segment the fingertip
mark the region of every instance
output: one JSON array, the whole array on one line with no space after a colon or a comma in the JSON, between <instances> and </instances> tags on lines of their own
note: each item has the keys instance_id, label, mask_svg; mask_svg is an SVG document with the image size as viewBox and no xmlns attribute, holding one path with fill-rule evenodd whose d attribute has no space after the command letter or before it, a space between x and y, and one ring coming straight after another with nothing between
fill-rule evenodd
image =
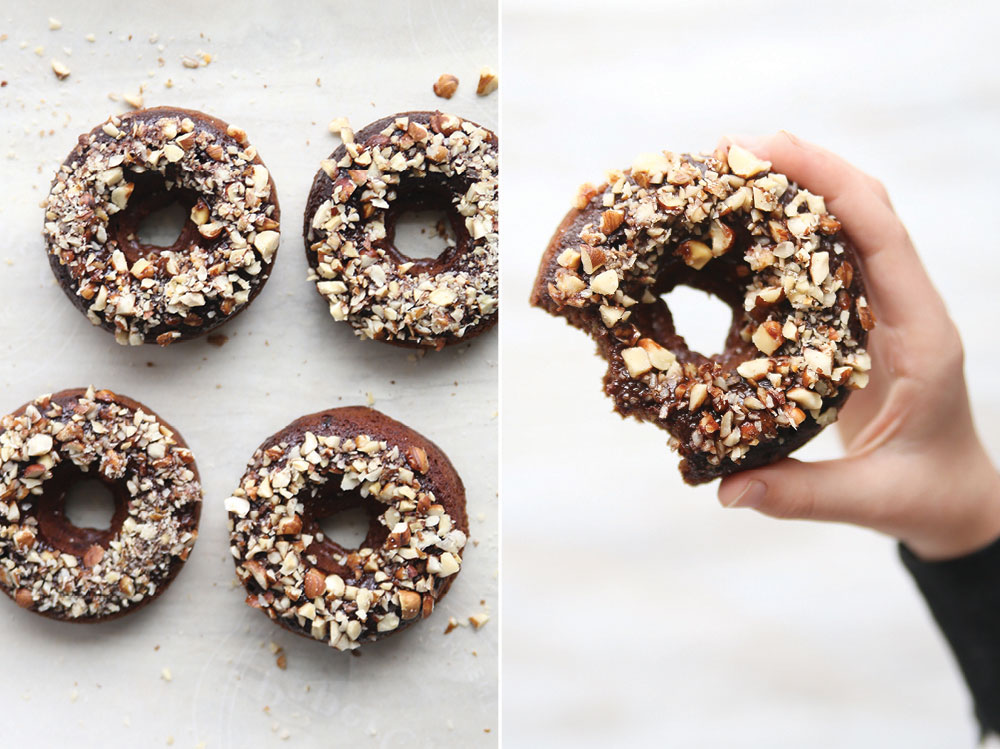
<instances>
[{"instance_id":1,"label":"fingertip","mask_svg":"<svg viewBox=\"0 0 1000 749\"><path fill-rule=\"evenodd\" d=\"M756 154L756 150L764 147L767 139L759 136L738 134L726 134L720 140L719 147L727 147L732 144L737 144Z\"/></svg>"}]
</instances>

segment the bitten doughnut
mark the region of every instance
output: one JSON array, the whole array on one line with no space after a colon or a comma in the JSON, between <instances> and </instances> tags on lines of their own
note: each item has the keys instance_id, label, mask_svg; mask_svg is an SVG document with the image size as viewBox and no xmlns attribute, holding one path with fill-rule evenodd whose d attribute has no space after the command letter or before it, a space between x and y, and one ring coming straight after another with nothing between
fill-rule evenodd
<instances>
[{"instance_id":1,"label":"bitten doughnut","mask_svg":"<svg viewBox=\"0 0 1000 749\"><path fill-rule=\"evenodd\" d=\"M197 538L202 492L193 456L178 433L146 406L109 390L70 389L36 399L0 420L0 587L22 607L51 618L70 621L100 621L124 615L151 602L165 590L183 566ZM66 492L76 483L90 478L102 481L114 495L115 510L108 530L76 527L65 517Z\"/></svg>"},{"instance_id":2,"label":"bitten doughnut","mask_svg":"<svg viewBox=\"0 0 1000 749\"><path fill-rule=\"evenodd\" d=\"M680 471L687 483L696 484L783 458L833 421L851 390L865 387L872 362L864 347L875 320L868 303L858 255L821 198L801 188L741 147L737 146L708 155L690 156L665 152L641 157L626 171L612 172L603 188L585 185L544 253L531 302L591 334L609 365L603 384L619 413L656 424L670 433L669 444L681 453ZM713 293L733 308L733 320L722 354L709 357L690 350L675 329L670 311L661 296L681 284Z\"/></svg>"},{"instance_id":3,"label":"bitten doughnut","mask_svg":"<svg viewBox=\"0 0 1000 749\"><path fill-rule=\"evenodd\" d=\"M403 425L370 408L348 406L302 417L264 442L255 453L237 491L224 502L230 518L231 548L239 578L247 589L247 603L290 631L322 641L343 651L397 632L432 613L435 603L445 595L460 570L468 529L463 483L446 456L435 444ZM360 549L346 549L323 535L318 521L345 509L361 505L370 513L370 526Z\"/></svg>"},{"instance_id":4,"label":"bitten doughnut","mask_svg":"<svg viewBox=\"0 0 1000 749\"><path fill-rule=\"evenodd\" d=\"M498 293L498 138L489 130L454 115L431 112L406 112L376 121L356 133L342 129L343 144L324 162L314 181L305 212L304 238L311 275L334 320L347 321L359 337L385 341L404 346L437 348L472 339L497 323ZM404 211L441 207L448 215L456 240L438 258L410 259L394 246L395 222Z\"/></svg>"},{"instance_id":5,"label":"bitten doughnut","mask_svg":"<svg viewBox=\"0 0 1000 749\"><path fill-rule=\"evenodd\" d=\"M50 264L63 291L93 324L113 332L119 344L158 343L164 345L204 334L242 311L260 291L269 276L279 242L279 207L273 179L242 130L197 111L160 107L114 116L81 138L55 176L46 204L44 232ZM142 244L136 233L145 216L176 201L190 213L177 239L168 248Z\"/></svg>"}]
</instances>

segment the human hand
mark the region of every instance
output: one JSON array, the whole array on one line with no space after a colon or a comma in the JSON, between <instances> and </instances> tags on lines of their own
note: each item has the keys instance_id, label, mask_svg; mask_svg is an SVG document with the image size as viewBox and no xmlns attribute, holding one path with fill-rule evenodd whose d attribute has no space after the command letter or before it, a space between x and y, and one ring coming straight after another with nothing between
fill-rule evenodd
<instances>
[{"instance_id":1,"label":"human hand","mask_svg":"<svg viewBox=\"0 0 1000 749\"><path fill-rule=\"evenodd\" d=\"M728 476L718 487L719 502L727 507L750 507L773 517L841 521L869 527L900 539L917 555L928 560L963 556L1000 538L1000 479L974 430L963 370L963 350L959 336L882 184L833 154L783 131L761 140L739 139L739 143L805 188L822 196L861 255L869 302L879 323L867 340L873 364L868 388L854 393L840 413L839 430L847 451L844 458L813 463L787 458L769 466Z\"/></svg>"}]
</instances>

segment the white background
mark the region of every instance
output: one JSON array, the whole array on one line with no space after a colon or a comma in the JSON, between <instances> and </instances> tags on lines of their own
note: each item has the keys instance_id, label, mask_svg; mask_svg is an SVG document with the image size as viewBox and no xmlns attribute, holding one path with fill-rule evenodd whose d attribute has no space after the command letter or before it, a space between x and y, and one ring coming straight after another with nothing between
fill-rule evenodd
<instances>
[{"instance_id":1,"label":"white background","mask_svg":"<svg viewBox=\"0 0 1000 749\"><path fill-rule=\"evenodd\" d=\"M750 511L724 511L716 504L716 484L695 489L682 485L662 431L617 417L600 387L605 367L586 335L526 305L539 258L581 181L600 181L605 169L627 166L636 154L660 149L709 150L726 133L768 134L782 127L829 147L884 181L963 334L974 409L991 454L1000 460L995 300L1000 248L995 230L1000 83L996 36L1000 13L997 3L882 2L575 2L505 0L503 12L504 156L503 496L504 500L504 739L507 746L836 747L962 747L976 741L970 701L957 668L889 540L860 529L769 520ZM807 460L833 456L841 449L831 429L798 454ZM726 323L720 322L707 332L720 344ZM683 323L680 332L706 333Z\"/></svg>"},{"instance_id":2,"label":"white background","mask_svg":"<svg viewBox=\"0 0 1000 749\"><path fill-rule=\"evenodd\" d=\"M319 164L340 142L326 131L329 119L346 114L356 127L395 111L443 107L495 128L498 97L475 97L478 69L497 64L496 3L466 1L350 3L193 2L5 2L0 11L0 77L9 83L0 90L0 230L0 414L44 392L91 383L141 399L179 429L194 451L206 490L200 537L188 564L164 596L136 615L103 625L69 625L42 619L0 599L0 623L4 668L0 698L14 719L4 722L2 746L161 746L172 735L178 747L343 746L494 746L497 738L497 334L416 360L404 349L356 339L346 325L333 323L307 275L300 230L305 197ZM56 288L41 241L42 201L55 169L81 134L125 106L107 99L109 93L133 93L144 83L146 105L170 104L202 110L245 128L276 181L283 214L283 239L272 278L250 309L220 330L230 337L222 349L199 341L169 347L123 348L85 319ZM231 493L258 443L299 416L338 405L365 404L370 391L378 408L436 441L449 455L466 483L472 536L461 575L431 619L354 657L284 632L244 605L242 588L236 589L222 501ZM481 610L495 617L482 629L442 633L450 615L463 620ZM430 85L445 71L459 76L462 85L450 103L434 97ZM215 56L211 65L192 71L181 66L181 57L201 50ZM285 648L289 668L279 671L267 644L272 640ZM60 83L49 68L53 56L68 65L73 74ZM49 15L62 20L62 30L48 30ZM170 683L159 678L164 666L174 674Z\"/></svg>"}]
</instances>

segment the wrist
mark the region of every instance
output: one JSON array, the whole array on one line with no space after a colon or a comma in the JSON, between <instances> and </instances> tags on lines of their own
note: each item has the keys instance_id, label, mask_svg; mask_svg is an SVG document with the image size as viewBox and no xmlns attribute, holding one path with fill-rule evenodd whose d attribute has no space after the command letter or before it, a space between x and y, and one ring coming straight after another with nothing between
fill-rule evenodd
<instances>
[{"instance_id":1,"label":"wrist","mask_svg":"<svg viewBox=\"0 0 1000 749\"><path fill-rule=\"evenodd\" d=\"M957 464L962 472L961 480L945 485L937 500L944 512L936 513L931 527L923 528L900 536L900 540L918 557L926 561L941 561L965 556L981 549L1000 539L1000 476L980 446L974 460L967 460L950 464L950 471L940 473L942 477L954 472Z\"/></svg>"}]
</instances>

